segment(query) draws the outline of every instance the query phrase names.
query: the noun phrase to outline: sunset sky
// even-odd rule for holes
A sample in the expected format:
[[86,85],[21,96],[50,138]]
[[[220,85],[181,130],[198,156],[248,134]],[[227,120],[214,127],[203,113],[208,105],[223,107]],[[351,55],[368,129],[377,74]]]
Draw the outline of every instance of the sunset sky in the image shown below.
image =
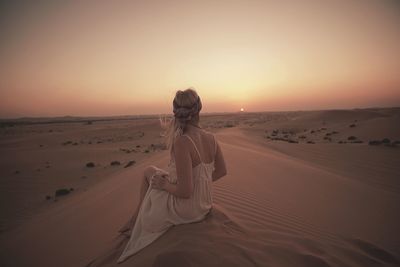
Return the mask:
[[90,116],[171,113],[172,99],[176,90],[194,86],[202,98],[205,112],[236,111],[243,107],[247,111],[299,110],[391,106],[400,106],[400,1],[393,0],[277,1],[234,0],[172,1],[50,1],[1,1],[0,14],[1,41],[0,46],[0,118],[10,118],[28,116]]

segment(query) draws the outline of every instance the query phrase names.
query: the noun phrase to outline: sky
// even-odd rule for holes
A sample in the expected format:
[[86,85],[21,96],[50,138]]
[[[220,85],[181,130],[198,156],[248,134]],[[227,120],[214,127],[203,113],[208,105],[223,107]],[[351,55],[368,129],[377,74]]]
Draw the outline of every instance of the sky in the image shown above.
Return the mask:
[[175,92],[193,86],[202,98],[204,112],[252,111],[304,110],[400,106],[400,0],[327,0],[313,1],[221,0],[183,1],[173,0],[151,1],[75,1],[40,0],[36,1],[0,1],[0,118],[59,116],[101,116],[170,113]]

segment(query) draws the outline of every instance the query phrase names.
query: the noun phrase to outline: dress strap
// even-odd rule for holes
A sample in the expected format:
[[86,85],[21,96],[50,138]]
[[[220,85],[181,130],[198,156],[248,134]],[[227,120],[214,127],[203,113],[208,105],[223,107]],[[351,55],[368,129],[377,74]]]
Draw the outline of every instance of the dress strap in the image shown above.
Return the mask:
[[215,149],[214,156],[216,155],[217,151],[217,143],[215,135],[213,133],[214,145]]
[[192,138],[189,136],[184,134],[184,135],[181,136],[186,136],[192,143],[194,146],[195,150],[196,150],[200,161],[202,162],[201,156],[200,155],[199,150],[198,150],[196,145]]

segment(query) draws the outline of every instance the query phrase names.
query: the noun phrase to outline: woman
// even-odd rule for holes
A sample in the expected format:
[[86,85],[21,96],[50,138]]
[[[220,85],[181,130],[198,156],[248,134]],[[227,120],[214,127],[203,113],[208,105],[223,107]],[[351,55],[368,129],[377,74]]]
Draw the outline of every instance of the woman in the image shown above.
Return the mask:
[[214,135],[202,129],[199,125],[199,113],[202,107],[201,101],[195,90],[188,89],[176,93],[173,103],[174,118],[171,123],[167,136],[167,144],[170,149],[171,158],[168,171],[152,166],[148,167],[145,171],[141,191],[141,200],[138,207],[131,220],[120,232],[125,233],[131,231],[130,238],[118,262],[123,261],[154,241],[174,225],[196,222],[203,220],[212,207],[212,183],[227,174],[223,154]]

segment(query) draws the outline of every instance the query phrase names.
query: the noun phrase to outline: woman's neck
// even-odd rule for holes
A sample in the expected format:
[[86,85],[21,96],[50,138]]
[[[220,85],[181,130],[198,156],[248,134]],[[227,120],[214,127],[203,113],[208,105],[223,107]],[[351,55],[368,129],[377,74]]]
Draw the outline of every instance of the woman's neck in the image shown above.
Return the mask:
[[188,129],[193,130],[197,130],[202,129],[199,125],[198,123],[188,123],[187,126]]

